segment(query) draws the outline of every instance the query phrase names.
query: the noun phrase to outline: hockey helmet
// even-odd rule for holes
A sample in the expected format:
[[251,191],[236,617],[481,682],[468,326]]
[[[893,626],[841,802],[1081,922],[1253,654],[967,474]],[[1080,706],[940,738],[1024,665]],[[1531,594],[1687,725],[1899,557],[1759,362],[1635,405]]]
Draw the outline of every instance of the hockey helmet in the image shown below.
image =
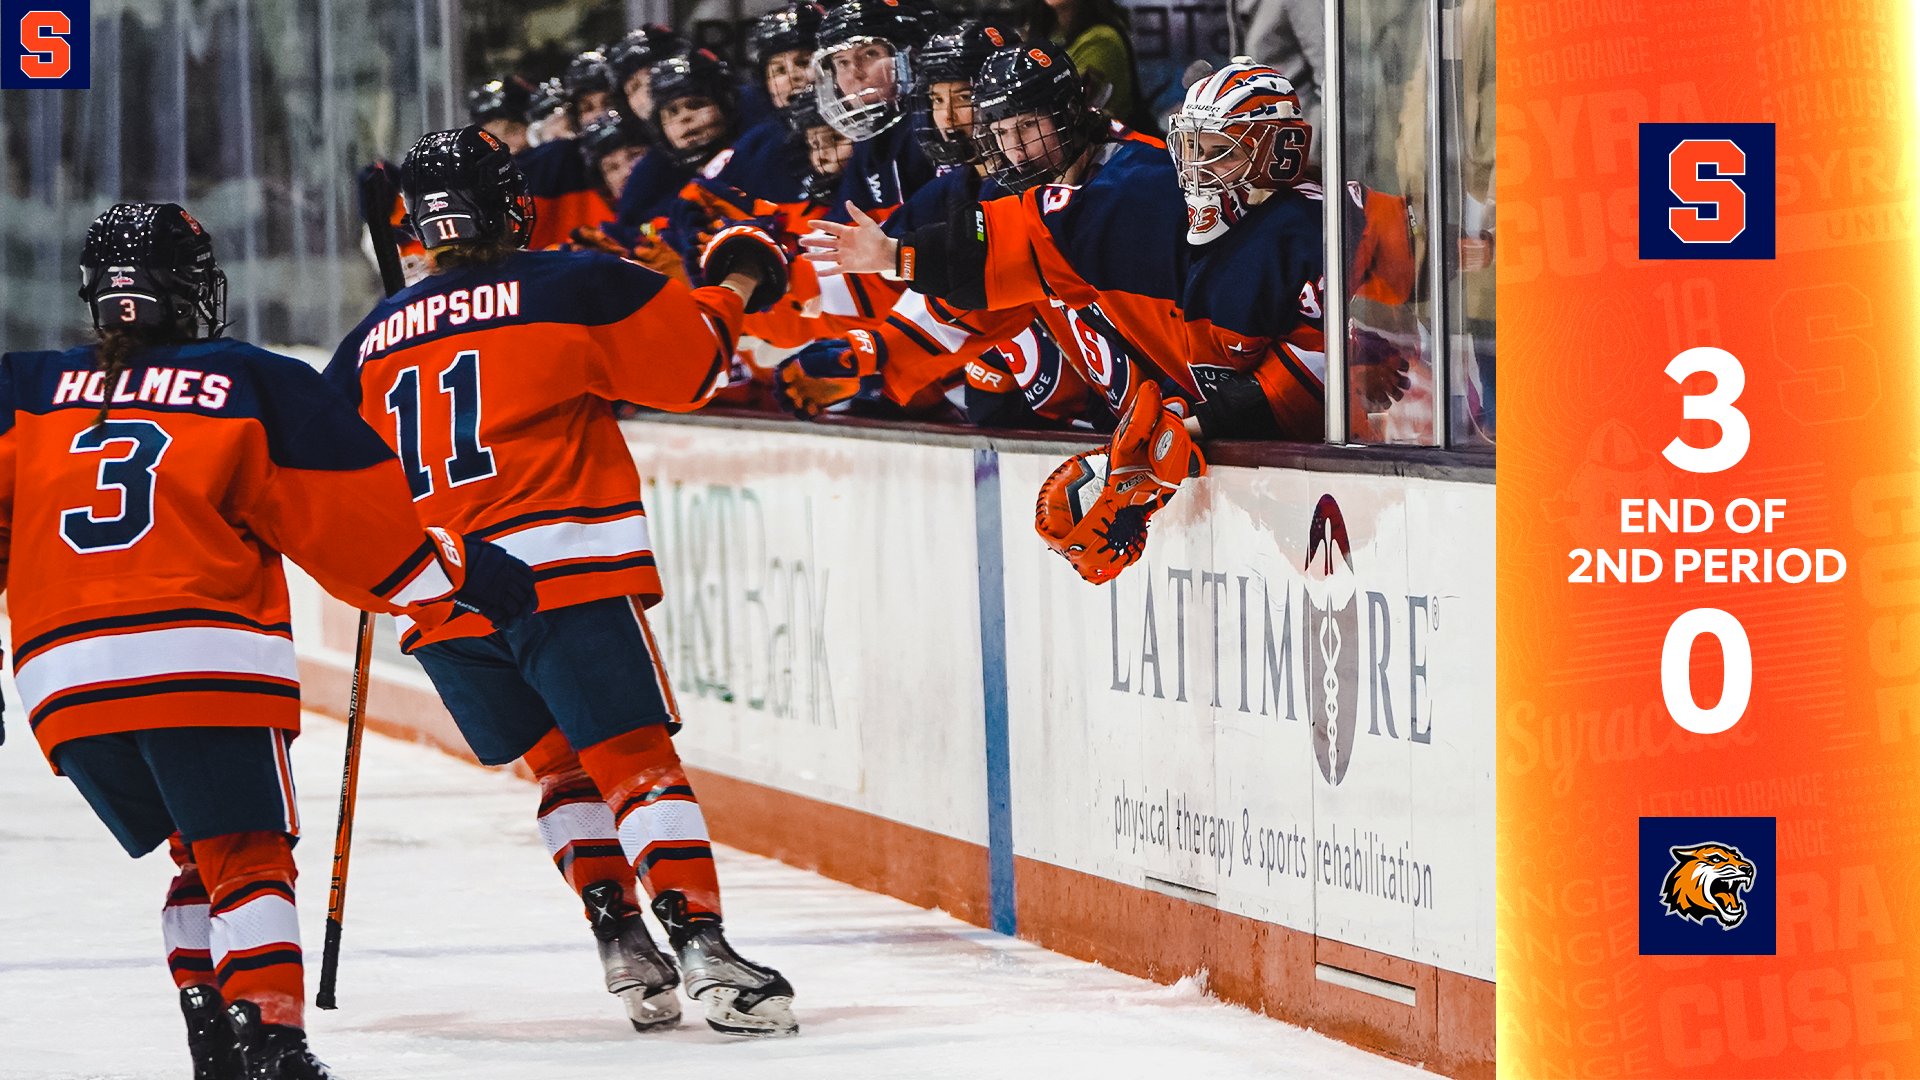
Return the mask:
[[[1019,43],[1021,36],[1013,27],[991,20],[967,19],[950,31],[931,36],[915,63],[917,84],[912,108],[922,117],[914,132],[926,157],[937,166],[957,166],[973,162],[979,154],[973,139],[970,105],[965,116],[954,116],[959,125],[944,130],[937,122],[931,94],[936,84],[971,84],[985,61],[995,50]],[[973,92],[969,88],[966,101],[971,101]]]
[[1108,124],[1092,107],[1079,74],[1062,46],[1044,41],[998,49],[989,56],[974,79],[974,134],[990,176],[1006,190],[1016,193],[1059,180],[1101,136]]
[[913,54],[926,41],[927,27],[920,8],[899,0],[849,0],[828,11],[820,27],[813,63],[813,84],[823,117],[837,130],[855,141],[869,139],[893,126],[905,114],[906,100],[913,88]]
[[81,299],[88,303],[95,330],[124,329],[170,333],[192,338],[217,337],[226,326],[227,278],[214,259],[210,235],[186,210],[174,203],[118,203],[96,218],[90,226],[83,246]]
[[[737,91],[728,66],[710,51],[698,49],[682,56],[672,56],[658,62],[648,71],[654,111],[650,123],[656,145],[681,164],[690,167],[700,165],[731,143],[737,123],[738,108]],[[684,146],[676,146],[666,133],[665,115],[670,105],[687,98],[701,98],[711,102],[721,113],[723,121],[719,127],[698,133],[693,141]]]
[[622,88],[635,74],[645,70],[669,56],[682,55],[692,50],[691,43],[667,27],[656,24],[648,24],[630,32],[608,49],[608,59],[612,77],[616,85]]
[[469,92],[468,103],[471,123],[482,124],[494,120],[506,120],[525,122],[534,102],[535,88],[520,76],[510,75],[505,78],[491,80]]
[[593,123],[584,128],[578,137],[580,148],[589,166],[597,169],[601,161],[616,150],[629,147],[645,147],[649,145],[648,133],[642,125],[617,110],[609,110]]
[[502,142],[477,126],[427,133],[410,149],[401,167],[401,189],[412,227],[428,249],[466,242],[501,240],[523,247],[533,230],[535,208],[524,178]]
[[762,16],[753,25],[747,41],[747,55],[750,61],[763,70],[770,59],[782,53],[800,51],[808,54],[809,59],[816,46],[820,27],[826,15],[825,9],[810,0],[791,0],[786,6]]
[[1188,242],[1202,245],[1222,235],[1247,212],[1251,191],[1277,189],[1294,183],[1304,171],[1313,135],[1292,84],[1276,69],[1238,56],[1232,62],[1190,85],[1181,108],[1171,117],[1167,142],[1189,209]]

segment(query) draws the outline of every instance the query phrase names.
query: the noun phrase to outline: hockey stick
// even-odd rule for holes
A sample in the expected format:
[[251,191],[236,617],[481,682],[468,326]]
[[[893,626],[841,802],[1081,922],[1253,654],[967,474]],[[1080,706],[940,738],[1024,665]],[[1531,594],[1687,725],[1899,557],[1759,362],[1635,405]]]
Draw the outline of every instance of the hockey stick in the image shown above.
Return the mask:
[[[354,664],[348,707],[346,745],[320,976],[314,1004],[325,1011],[337,1008],[335,989],[339,964],[354,815],[356,806],[366,693],[373,643],[374,621],[370,612],[360,612]],[[376,166],[363,175],[359,193],[363,219],[370,235],[385,294],[391,296],[406,286],[390,221],[394,192],[386,173]]]

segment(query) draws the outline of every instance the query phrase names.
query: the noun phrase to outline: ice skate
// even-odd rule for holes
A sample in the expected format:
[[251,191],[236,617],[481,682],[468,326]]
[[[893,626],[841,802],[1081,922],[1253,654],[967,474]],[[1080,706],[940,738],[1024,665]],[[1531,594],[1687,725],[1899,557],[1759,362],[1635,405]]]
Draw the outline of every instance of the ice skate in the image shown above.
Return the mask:
[[744,1036],[794,1035],[800,1029],[790,1010],[794,989],[778,971],[742,959],[725,940],[720,919],[715,915],[688,912],[685,898],[675,891],[662,891],[653,902],[653,909],[662,922],[679,960],[688,996],[704,1006],[709,1027],[724,1034]]
[[608,881],[589,885],[582,894],[590,913],[608,991],[621,997],[634,1030],[642,1032],[676,1026],[681,1018],[681,1007],[675,990],[680,981],[672,961],[657,948],[645,924],[642,913],[624,904],[619,883]]
[[226,1011],[224,1002],[215,988],[206,986],[194,986],[180,990],[180,1005],[186,1023],[188,1046],[194,1069],[193,1080],[244,1080],[242,1061]]
[[240,1001],[229,1006],[227,1012],[245,1064],[243,1075],[247,1080],[338,1080],[312,1053],[302,1029],[290,1026],[262,1024],[258,1007],[251,1002]]

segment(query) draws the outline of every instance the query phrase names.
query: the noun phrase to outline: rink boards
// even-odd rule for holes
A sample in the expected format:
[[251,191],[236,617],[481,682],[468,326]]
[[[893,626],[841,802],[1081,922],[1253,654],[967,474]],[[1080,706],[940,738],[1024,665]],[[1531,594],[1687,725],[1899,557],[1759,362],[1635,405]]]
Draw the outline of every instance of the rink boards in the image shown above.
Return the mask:
[[[628,424],[668,598],[651,612],[687,727],[678,741],[698,777],[716,838],[1164,982],[1204,969],[1214,994],[1457,1075],[1490,1075],[1493,1052],[1494,793],[1493,484],[1404,469],[1218,467],[1155,519],[1147,557],[1105,588],[1085,584],[1032,533],[1032,501],[1042,479],[1074,447],[985,438],[674,420]],[[377,724],[458,750],[423,676],[383,636],[372,709]],[[352,614],[305,604],[299,618],[309,708],[342,700]]]

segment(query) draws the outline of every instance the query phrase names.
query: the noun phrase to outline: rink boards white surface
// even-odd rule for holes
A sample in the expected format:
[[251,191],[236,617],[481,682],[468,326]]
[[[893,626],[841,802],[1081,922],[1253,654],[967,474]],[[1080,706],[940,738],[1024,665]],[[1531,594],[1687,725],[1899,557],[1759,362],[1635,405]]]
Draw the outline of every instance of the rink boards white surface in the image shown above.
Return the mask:
[[[342,1079],[583,1080],[642,1077],[817,1078],[1221,1077],[1386,1078],[1428,1074],[1208,998],[1193,981],[1161,987],[727,847],[719,850],[733,940],[749,955],[780,967],[796,983],[803,1034],[793,1039],[739,1044],[691,1023],[660,1037],[635,1036],[600,983],[590,936],[534,833],[535,788],[523,780],[458,762],[431,749],[374,736],[366,746],[338,1012],[311,1014],[315,1044]],[[129,861],[67,782],[50,774],[14,706],[11,738],[0,750],[0,1080],[181,1078],[186,1075],[181,1026],[160,948],[158,912],[172,866],[162,853]],[[309,987],[318,966],[343,727],[313,715],[293,754],[307,839],[300,846],[302,928],[310,947]]]

